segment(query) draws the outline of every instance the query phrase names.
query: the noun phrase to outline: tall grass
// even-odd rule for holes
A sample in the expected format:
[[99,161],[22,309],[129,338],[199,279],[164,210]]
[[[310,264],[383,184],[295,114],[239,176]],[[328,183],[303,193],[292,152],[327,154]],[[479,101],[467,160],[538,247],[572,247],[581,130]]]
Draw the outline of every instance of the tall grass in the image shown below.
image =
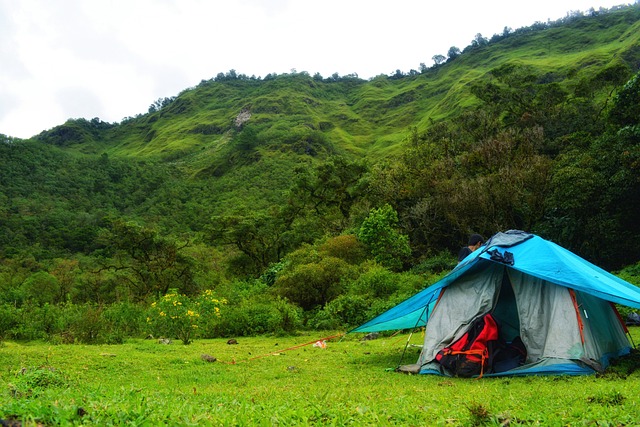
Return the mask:
[[[109,346],[57,345],[7,342],[0,349],[0,419],[19,420],[29,425],[167,425],[178,426],[201,425],[455,425],[466,426],[489,425],[635,425],[640,396],[640,385],[637,360],[629,359],[600,375],[577,377],[484,378],[480,380],[406,375],[393,372],[408,341],[408,335],[389,336],[370,341],[362,341],[355,335],[329,340],[325,349],[307,345],[324,336],[320,334],[285,337],[238,338],[238,344],[227,344],[227,340],[201,340],[187,346],[176,343],[166,345],[154,340],[131,340],[122,345]],[[418,348],[409,346],[403,363],[413,363],[417,358]],[[415,333],[410,342],[417,345],[423,337]],[[633,328],[634,341],[639,341],[640,330]]]

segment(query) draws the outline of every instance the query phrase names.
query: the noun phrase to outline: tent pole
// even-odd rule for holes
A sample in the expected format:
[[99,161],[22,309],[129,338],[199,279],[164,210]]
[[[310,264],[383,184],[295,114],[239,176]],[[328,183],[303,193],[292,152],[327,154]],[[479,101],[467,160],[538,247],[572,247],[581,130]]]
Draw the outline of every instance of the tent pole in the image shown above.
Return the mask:
[[427,302],[423,311],[419,317],[416,323],[412,329],[410,334],[407,340],[396,369],[400,367],[404,358],[407,349],[411,339],[414,332],[417,328],[421,318],[424,313],[427,312],[427,316],[425,319],[425,321],[428,317],[428,309],[429,305]]
[[635,349],[637,348],[633,339],[632,335],[631,335],[629,330],[627,328],[627,334],[631,342],[633,348]]

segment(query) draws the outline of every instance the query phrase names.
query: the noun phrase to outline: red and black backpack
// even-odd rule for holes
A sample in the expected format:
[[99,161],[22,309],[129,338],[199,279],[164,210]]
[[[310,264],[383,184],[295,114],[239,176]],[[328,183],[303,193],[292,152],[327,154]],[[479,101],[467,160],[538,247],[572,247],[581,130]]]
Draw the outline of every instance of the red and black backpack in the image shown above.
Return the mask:
[[493,364],[491,360],[496,350],[499,346],[499,332],[497,323],[491,314],[487,314],[473,321],[466,333],[458,340],[449,346],[442,349],[436,355],[436,360],[443,366],[448,369],[456,376],[463,377],[482,376],[484,372],[488,372]]

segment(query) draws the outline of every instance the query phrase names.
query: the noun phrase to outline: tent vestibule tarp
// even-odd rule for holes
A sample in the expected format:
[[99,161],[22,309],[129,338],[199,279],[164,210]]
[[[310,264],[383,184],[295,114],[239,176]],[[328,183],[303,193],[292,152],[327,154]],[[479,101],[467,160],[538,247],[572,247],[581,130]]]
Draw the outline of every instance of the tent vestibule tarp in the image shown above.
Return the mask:
[[452,375],[434,359],[436,354],[462,337],[475,320],[491,312],[500,326],[500,336],[507,343],[519,336],[527,350],[525,365],[495,375],[559,374],[586,374],[604,369],[612,358],[628,353],[630,349],[625,328],[612,302],[640,309],[640,289],[592,264],[558,245],[534,235],[514,230],[494,235],[481,249],[472,253],[444,278],[384,313],[350,332],[368,332],[405,329],[426,326],[423,350],[416,364],[403,367],[404,371]]

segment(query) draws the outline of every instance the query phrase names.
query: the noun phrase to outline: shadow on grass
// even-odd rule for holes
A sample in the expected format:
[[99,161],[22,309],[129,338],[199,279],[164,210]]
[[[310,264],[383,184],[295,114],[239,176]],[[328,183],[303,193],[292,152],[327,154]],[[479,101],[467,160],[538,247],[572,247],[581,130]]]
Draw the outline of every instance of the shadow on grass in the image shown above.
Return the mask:
[[625,379],[636,371],[640,369],[640,350],[633,348],[629,354],[616,359],[612,360],[610,366],[602,373],[598,374],[598,377],[616,379]]

